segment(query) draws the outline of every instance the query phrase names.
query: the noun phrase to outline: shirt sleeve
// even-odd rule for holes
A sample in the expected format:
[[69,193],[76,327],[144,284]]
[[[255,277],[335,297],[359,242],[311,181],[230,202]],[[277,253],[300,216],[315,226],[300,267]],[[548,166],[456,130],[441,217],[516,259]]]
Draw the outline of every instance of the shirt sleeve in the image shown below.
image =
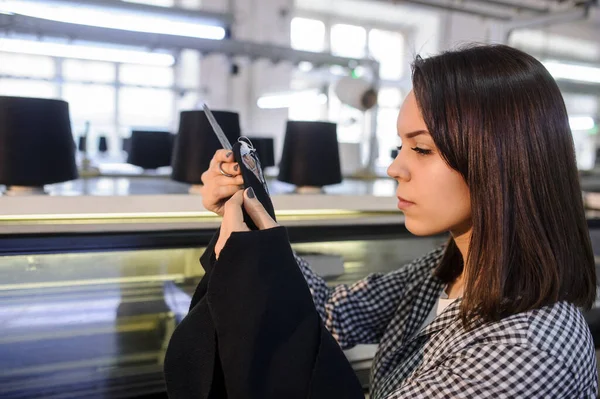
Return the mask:
[[401,387],[385,398],[388,399],[423,398],[476,398],[480,399],[493,398],[596,398],[595,388],[589,387],[583,391],[576,384],[577,379],[572,370],[557,358],[544,351],[528,345],[483,343],[468,348],[438,365],[414,374],[403,382]]
[[317,310],[327,328],[343,349],[348,349],[359,344],[378,344],[387,326],[397,310],[398,303],[405,293],[408,284],[414,283],[417,279],[429,276],[443,253],[443,247],[439,247],[426,255],[417,259],[395,271],[386,274],[378,273],[372,274],[350,285],[342,284],[330,288],[324,280],[313,272],[307,262],[296,254],[295,258],[308,284]]

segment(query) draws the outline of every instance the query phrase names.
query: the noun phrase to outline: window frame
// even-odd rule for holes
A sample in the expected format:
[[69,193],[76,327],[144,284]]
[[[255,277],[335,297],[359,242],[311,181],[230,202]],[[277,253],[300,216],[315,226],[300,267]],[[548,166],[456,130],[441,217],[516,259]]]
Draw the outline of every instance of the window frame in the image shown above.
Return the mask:
[[[369,40],[372,30],[389,31],[399,33],[404,39],[403,63],[402,73],[400,79],[396,80],[383,79],[379,78],[379,90],[390,89],[395,89],[400,92],[401,103],[412,86],[410,76],[410,64],[405,58],[407,46],[414,34],[415,29],[406,25],[382,23],[368,19],[359,19],[307,10],[296,10],[292,18],[301,18],[319,20],[325,24],[324,51],[331,52],[331,30],[334,25],[339,24],[353,25],[363,27],[366,31],[365,55],[370,56]],[[301,71],[296,68],[292,75],[292,79],[309,79],[317,82],[320,77],[320,83],[317,87],[330,86],[340,77],[328,69],[317,71]],[[367,134],[373,125],[372,120],[373,116],[372,112],[366,112],[360,122],[362,128],[361,143],[367,143],[369,134]],[[324,113],[329,117],[331,113],[330,89],[323,90],[328,97]],[[383,152],[380,144],[379,151],[379,157],[376,162],[380,164],[382,159],[391,159],[390,151]],[[400,106],[393,107],[378,105],[377,109],[394,109],[399,112]],[[345,138],[338,134],[339,142],[355,142],[350,138]],[[378,134],[377,130],[374,134]]]
[[[115,71],[113,80],[95,81],[87,79],[80,79],[64,78],[63,73],[63,62],[67,60],[78,60],[74,58],[66,58],[54,56],[44,56],[54,61],[54,76],[48,77],[31,77],[0,73],[0,79],[20,80],[32,82],[45,82],[54,84],[54,95],[50,98],[64,99],[63,90],[64,85],[73,84],[80,84],[84,85],[110,87],[114,88],[114,113],[110,125],[103,125],[107,130],[110,126],[109,140],[113,141],[124,138],[135,126],[120,123],[120,104],[121,90],[129,88],[139,88],[161,90],[167,90],[173,93],[173,98],[171,106],[171,119],[168,126],[158,126],[150,125],[145,128],[167,129],[173,131],[177,129],[176,125],[178,118],[177,111],[179,98],[189,94],[201,95],[201,89],[200,79],[196,88],[189,85],[179,85],[181,75],[179,59],[181,52],[174,52],[175,62],[172,66],[166,67],[171,69],[173,74],[173,84],[168,86],[158,86],[150,84],[130,84],[121,82],[120,75],[120,70],[123,65],[131,65],[116,62],[104,61],[96,61],[112,65]],[[75,141],[81,133],[79,124],[74,122],[78,118],[72,114],[72,122],[73,134]],[[114,155],[121,152],[120,145],[110,150]],[[97,62],[94,60],[79,60],[85,62]],[[14,54],[0,52],[0,59],[3,54]],[[197,56],[201,59],[202,54],[197,52]],[[92,121],[92,129],[95,127]],[[31,57],[38,57],[36,54]],[[95,149],[91,149],[92,154]]]

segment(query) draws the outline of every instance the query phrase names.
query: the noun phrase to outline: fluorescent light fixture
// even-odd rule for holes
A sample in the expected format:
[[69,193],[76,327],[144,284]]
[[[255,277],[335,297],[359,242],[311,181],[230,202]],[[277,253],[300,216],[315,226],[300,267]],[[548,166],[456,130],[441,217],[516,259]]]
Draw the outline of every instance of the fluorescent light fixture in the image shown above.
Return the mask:
[[205,25],[198,23],[173,20],[168,18],[149,15],[141,15],[126,11],[119,11],[108,8],[88,7],[80,5],[56,4],[42,4],[38,2],[32,2],[25,0],[8,0],[0,2],[0,12],[7,12],[61,22],[83,25],[140,32],[155,33],[220,40],[225,38],[225,28],[218,26]]
[[327,96],[317,90],[306,90],[304,91],[292,92],[267,94],[260,97],[257,101],[257,106],[262,109],[273,109],[288,108],[295,105],[319,104],[321,105],[327,103]]
[[595,126],[595,122],[593,118],[589,116],[579,116],[577,117],[569,117],[569,122],[571,130],[576,131],[592,130]]
[[51,56],[56,57],[126,63],[161,66],[172,66],[175,61],[173,55],[166,53],[155,53],[116,48],[65,44],[17,39],[12,39],[0,38],[0,52],[5,52]]
[[546,68],[555,79],[561,79],[594,83],[600,83],[600,68],[582,65],[570,64],[562,63],[553,61],[549,61],[543,63]]

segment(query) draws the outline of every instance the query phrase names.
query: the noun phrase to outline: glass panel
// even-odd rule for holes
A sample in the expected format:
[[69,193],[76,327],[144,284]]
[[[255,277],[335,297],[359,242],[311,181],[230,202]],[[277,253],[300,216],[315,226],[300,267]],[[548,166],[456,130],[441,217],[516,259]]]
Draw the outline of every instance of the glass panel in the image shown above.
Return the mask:
[[322,21],[302,18],[293,18],[291,22],[291,45],[294,49],[318,52],[324,51],[325,47],[325,25]]
[[173,86],[174,80],[174,73],[173,68],[169,67],[148,66],[140,65],[122,64],[119,70],[120,82],[124,84],[169,87]]
[[[198,259],[204,248],[175,248],[160,250],[137,250],[117,252],[75,253],[11,256],[0,257],[0,338],[0,390],[4,397],[34,398],[51,397],[95,398],[99,397],[107,399],[143,396],[164,391],[163,363],[166,349],[174,329],[187,313],[191,298],[203,271]],[[346,241],[294,244],[293,248],[308,259],[316,272],[327,277],[328,284],[351,283],[373,272],[389,272],[443,243],[444,237],[386,240]]]
[[66,391],[73,397],[101,397],[107,399],[138,396],[163,391],[162,365],[169,338],[175,326],[187,312],[191,296],[202,270],[198,261],[201,251],[196,249],[170,249],[172,250],[116,252],[0,257],[0,328],[0,391],[9,397],[63,397]]
[[63,76],[65,80],[87,81],[92,82],[111,83],[115,81],[116,75],[116,69],[115,64],[105,62],[87,61],[81,60],[67,59],[63,61]]
[[365,56],[367,37],[367,33],[365,28],[358,26],[342,24],[337,24],[332,26],[331,31],[331,50],[333,54],[348,57],[361,58]]
[[55,61],[50,57],[22,54],[17,54],[2,52],[0,52],[0,75],[25,76],[33,78],[53,78],[55,75]]
[[37,81],[14,79],[0,79],[0,94],[10,96],[32,97],[39,98],[56,98],[56,84],[51,82]]
[[122,88],[120,91],[120,107],[119,112],[121,125],[141,127],[153,127],[170,128],[173,121],[174,96],[172,91],[161,89],[135,88]]
[[380,75],[382,79],[396,80],[401,78],[403,73],[403,63],[404,41],[402,34],[396,32],[371,29],[369,36],[369,51],[372,57],[380,62]]

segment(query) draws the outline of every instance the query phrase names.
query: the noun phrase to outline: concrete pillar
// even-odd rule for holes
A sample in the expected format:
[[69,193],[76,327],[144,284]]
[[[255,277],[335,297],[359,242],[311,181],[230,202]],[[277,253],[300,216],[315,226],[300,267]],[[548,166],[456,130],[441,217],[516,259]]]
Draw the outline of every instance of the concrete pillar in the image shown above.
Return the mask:
[[[201,100],[206,101],[213,110],[230,110],[229,97],[230,63],[227,56],[219,54],[203,54],[200,64],[200,90]],[[206,11],[223,12],[229,12],[229,0],[202,0],[202,9]]]

